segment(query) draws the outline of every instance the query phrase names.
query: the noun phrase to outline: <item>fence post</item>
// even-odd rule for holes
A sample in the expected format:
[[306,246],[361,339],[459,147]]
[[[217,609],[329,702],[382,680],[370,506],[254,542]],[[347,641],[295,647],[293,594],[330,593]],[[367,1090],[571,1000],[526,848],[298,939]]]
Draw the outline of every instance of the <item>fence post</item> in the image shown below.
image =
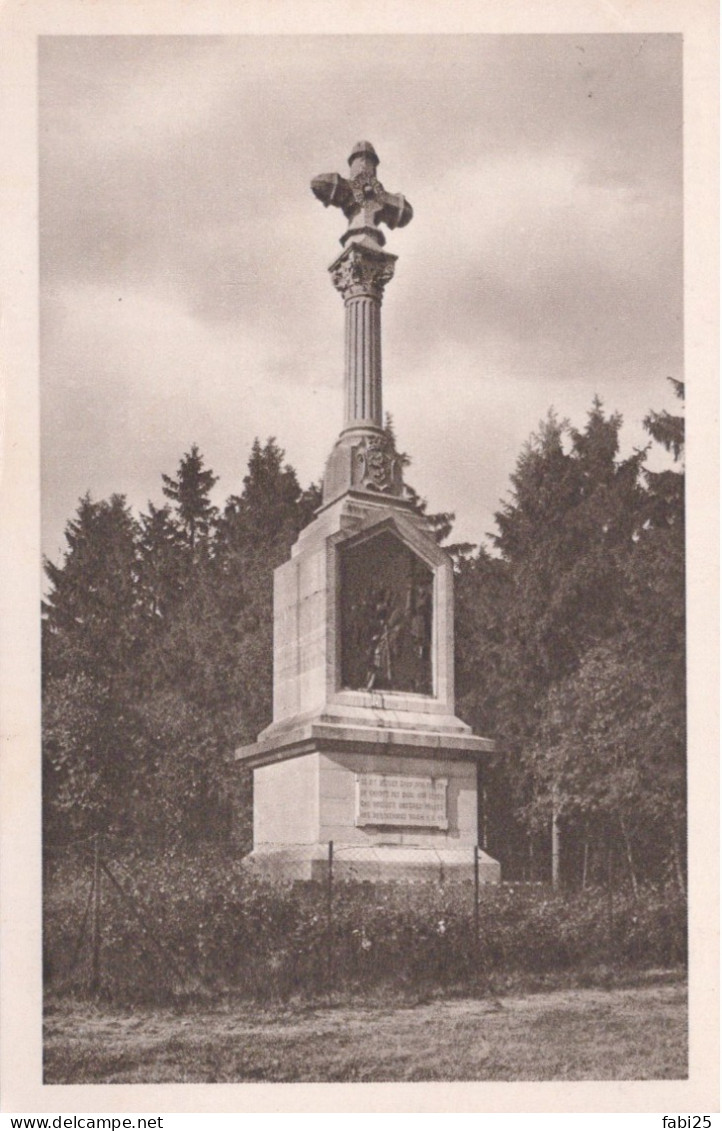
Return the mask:
[[328,843],[327,897],[327,977],[330,989],[332,974],[333,948],[333,853],[334,845],[332,839]]
[[93,885],[92,945],[91,960],[91,993],[97,993],[100,986],[100,978],[101,966],[100,962],[101,944],[100,924],[101,912],[101,834],[96,832],[94,838]]
[[614,904],[613,881],[613,845],[610,831],[607,835],[607,883],[608,905],[608,922],[607,927],[609,954],[611,959],[614,953]]
[[480,917],[479,910],[479,848],[477,844],[474,847],[474,936],[476,946],[478,950],[479,940]]
[[559,820],[559,813],[556,787],[554,787],[552,797],[551,840],[551,873],[552,887],[555,889],[559,887],[560,877],[560,843]]

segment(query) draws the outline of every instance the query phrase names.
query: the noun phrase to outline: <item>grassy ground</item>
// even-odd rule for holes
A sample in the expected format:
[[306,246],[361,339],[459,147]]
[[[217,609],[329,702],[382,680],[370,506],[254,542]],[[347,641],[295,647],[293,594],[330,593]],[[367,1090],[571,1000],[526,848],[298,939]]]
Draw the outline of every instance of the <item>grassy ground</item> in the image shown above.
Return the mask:
[[143,1008],[124,1010],[59,1000],[48,1008],[45,1029],[45,1083],[179,1083],[265,1081],[311,1082],[489,1080],[612,1080],[679,1079],[687,1077],[686,986],[673,977],[662,984],[610,989],[570,989],[497,998],[442,1000],[411,1005],[259,1006],[231,1003],[210,1008],[197,1006],[184,1011]]

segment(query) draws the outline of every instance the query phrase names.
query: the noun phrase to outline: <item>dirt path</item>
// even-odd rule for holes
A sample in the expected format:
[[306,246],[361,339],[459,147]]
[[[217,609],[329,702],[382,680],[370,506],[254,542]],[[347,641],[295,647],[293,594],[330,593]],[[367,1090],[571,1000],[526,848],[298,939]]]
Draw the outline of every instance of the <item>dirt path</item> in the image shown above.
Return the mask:
[[347,1006],[328,1008],[229,1006],[196,1009],[183,1013],[146,1009],[112,1011],[82,1004],[56,1006],[45,1025],[45,1083],[123,1083],[273,1081],[335,1081],[680,1079],[686,1077],[687,1047],[686,989],[682,984],[619,989],[580,989],[494,999],[449,1000],[407,1007]]

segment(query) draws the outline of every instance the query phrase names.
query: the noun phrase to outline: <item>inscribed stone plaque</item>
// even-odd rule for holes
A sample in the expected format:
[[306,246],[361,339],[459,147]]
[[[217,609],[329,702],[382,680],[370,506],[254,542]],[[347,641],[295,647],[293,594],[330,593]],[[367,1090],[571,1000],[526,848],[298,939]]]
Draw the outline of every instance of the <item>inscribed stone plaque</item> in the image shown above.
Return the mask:
[[341,593],[341,686],[353,690],[391,690],[433,695],[431,653],[432,635],[433,575],[431,569],[394,535],[385,532],[357,545],[340,548]]
[[428,778],[371,774],[356,774],[356,824],[407,826],[447,829],[447,792],[448,778]]

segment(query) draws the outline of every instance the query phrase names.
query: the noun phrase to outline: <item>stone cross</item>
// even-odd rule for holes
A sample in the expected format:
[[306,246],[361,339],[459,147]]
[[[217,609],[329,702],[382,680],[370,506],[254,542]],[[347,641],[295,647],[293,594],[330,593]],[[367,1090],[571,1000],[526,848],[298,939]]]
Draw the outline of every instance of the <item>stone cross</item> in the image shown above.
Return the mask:
[[405,226],[413,216],[412,208],[403,195],[388,193],[375,176],[379,160],[373,147],[367,140],[355,145],[349,158],[350,176],[346,179],[337,174],[328,174],[315,178],[310,185],[314,194],[325,206],[333,205],[340,208],[348,220],[348,228],[340,240],[344,249],[329,269],[334,285],[344,299],[346,311],[345,327],[344,428],[327,467],[324,483],[324,499],[335,496],[346,486],[399,494],[402,489],[400,471],[383,428],[381,358],[381,306],[384,288],[393,276],[396,257],[383,250],[385,238],[379,226],[382,222],[392,229]]
[[322,175],[313,179],[311,187],[314,194],[326,207],[333,205],[341,209],[349,222],[348,229],[340,241],[344,246],[352,239],[370,246],[383,247],[385,238],[379,227],[382,222],[390,228],[403,227],[412,219],[413,210],[403,195],[388,193],[378,180],[376,174],[379,159],[370,141],[361,141],[355,145],[348,160],[351,175],[347,179],[335,173]]

